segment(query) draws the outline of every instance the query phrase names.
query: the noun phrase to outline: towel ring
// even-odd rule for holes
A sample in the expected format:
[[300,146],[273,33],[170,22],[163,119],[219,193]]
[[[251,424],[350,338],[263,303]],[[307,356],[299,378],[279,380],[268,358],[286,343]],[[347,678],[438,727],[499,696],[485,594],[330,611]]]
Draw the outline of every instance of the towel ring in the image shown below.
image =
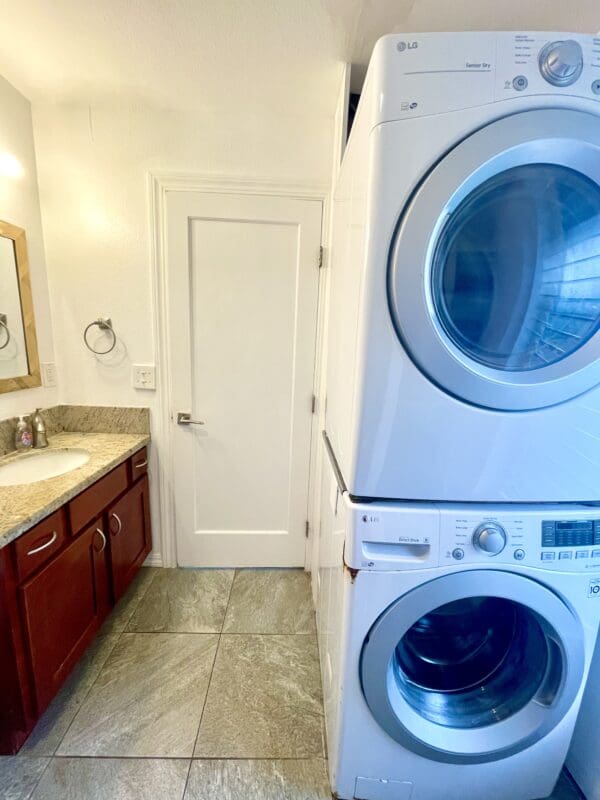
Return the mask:
[[[116,347],[117,338],[113,328],[112,322],[110,318],[98,318],[86,327],[83,334],[83,339],[86,346],[90,351],[96,355],[105,355],[111,352]],[[101,331],[109,331],[112,336],[112,345],[106,350],[100,351],[93,348],[88,341],[88,332],[93,326],[98,326]]]
[[0,351],[6,348],[11,340],[11,334],[7,324],[7,316],[4,314],[0,314],[0,327],[3,331],[6,336],[6,341],[0,345]]

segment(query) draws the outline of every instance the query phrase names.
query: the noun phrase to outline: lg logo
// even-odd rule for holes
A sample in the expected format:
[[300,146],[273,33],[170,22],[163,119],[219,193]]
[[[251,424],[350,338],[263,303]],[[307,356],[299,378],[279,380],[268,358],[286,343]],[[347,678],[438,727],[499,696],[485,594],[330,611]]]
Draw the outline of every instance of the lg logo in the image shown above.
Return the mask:
[[418,41],[409,42],[401,41],[397,43],[397,49],[399,52],[403,52],[407,50],[418,49]]
[[591,598],[600,598],[600,579],[591,580],[589,586],[589,592],[588,596]]

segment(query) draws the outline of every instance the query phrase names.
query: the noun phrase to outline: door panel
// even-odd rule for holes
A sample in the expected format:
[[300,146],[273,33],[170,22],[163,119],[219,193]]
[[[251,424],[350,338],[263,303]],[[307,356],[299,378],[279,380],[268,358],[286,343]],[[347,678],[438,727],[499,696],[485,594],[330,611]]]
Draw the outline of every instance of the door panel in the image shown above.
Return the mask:
[[172,410],[188,412],[204,425],[174,426],[176,526],[179,564],[195,566],[303,566],[305,551],[304,527],[307,511],[318,286],[318,260],[322,211],[320,202],[277,197],[175,193],[168,200],[168,253],[171,326]]
[[[96,548],[100,546],[95,525],[82,534],[40,572],[19,588],[20,597],[29,645],[39,714],[44,710],[84,650],[102,621],[102,612],[106,610],[105,598],[98,601],[96,586],[97,572],[100,568]],[[102,598],[102,582],[97,587]]]
[[116,601],[123,594],[151,549],[151,540],[149,508],[148,479],[145,477],[137,483],[115,504],[107,512],[110,541],[110,553],[114,596]]

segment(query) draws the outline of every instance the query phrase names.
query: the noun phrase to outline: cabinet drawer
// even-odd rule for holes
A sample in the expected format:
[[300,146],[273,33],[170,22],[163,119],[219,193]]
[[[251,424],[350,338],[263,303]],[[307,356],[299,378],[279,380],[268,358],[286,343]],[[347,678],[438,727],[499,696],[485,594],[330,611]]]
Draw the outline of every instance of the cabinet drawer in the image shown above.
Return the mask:
[[76,534],[97,516],[121,494],[128,488],[127,464],[123,463],[72,500],[69,504],[69,515],[72,534]]
[[146,446],[132,456],[129,461],[130,467],[131,482],[134,482],[144,475],[146,475],[148,470],[148,452]]
[[23,580],[41,566],[63,547],[66,537],[66,528],[63,508],[60,509],[20,537],[15,542],[16,567],[19,581]]

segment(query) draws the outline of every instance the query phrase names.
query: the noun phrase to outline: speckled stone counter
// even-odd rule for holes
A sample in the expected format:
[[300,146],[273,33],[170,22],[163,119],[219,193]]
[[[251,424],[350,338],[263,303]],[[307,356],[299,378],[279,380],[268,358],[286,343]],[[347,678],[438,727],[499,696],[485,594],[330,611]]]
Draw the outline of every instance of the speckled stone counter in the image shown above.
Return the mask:
[[[0,487],[0,549],[67,502],[151,441],[148,434],[73,432],[61,432],[49,436],[49,449],[81,448],[90,452],[90,459],[85,465],[59,476],[29,484]],[[0,459],[0,464],[28,456],[14,452]]]

